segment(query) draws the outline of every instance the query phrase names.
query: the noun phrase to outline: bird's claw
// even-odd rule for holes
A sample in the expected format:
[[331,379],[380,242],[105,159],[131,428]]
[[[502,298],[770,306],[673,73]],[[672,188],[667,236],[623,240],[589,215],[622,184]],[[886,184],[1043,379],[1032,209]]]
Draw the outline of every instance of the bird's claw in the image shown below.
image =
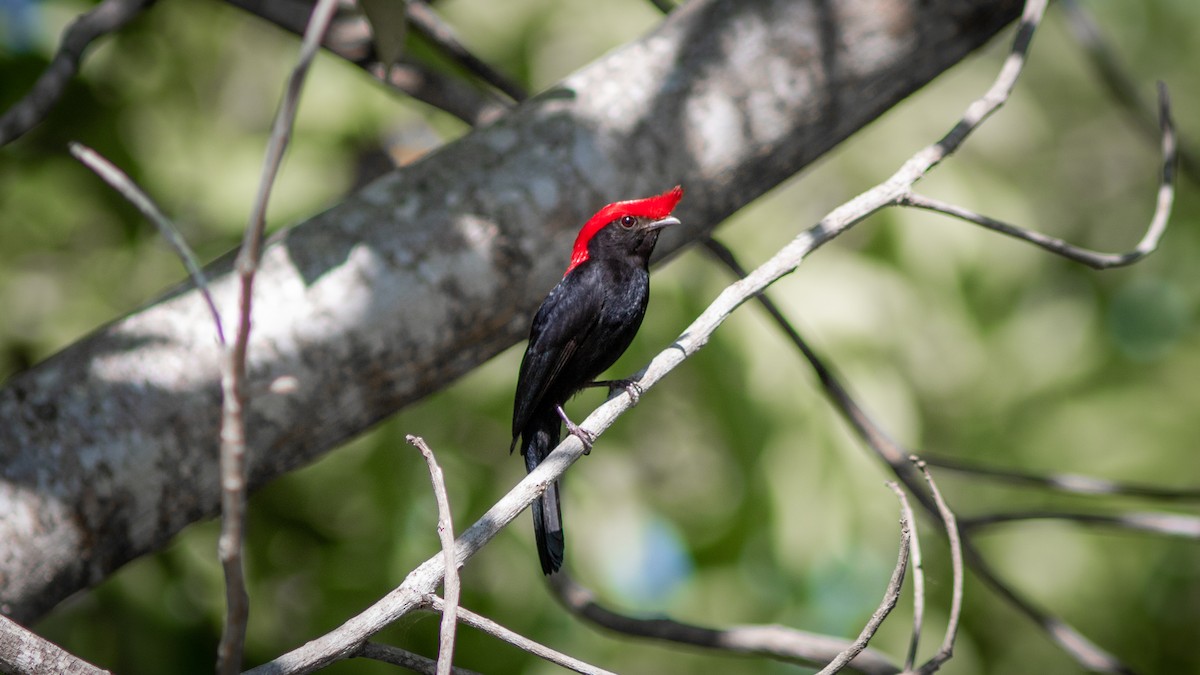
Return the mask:
[[584,448],[583,455],[589,455],[596,439],[596,434],[577,425],[568,422],[567,428],[569,433],[579,438]]
[[631,400],[631,405],[637,405],[641,397],[645,390],[638,382],[631,380],[621,380],[618,384],[623,387],[625,391],[629,396]]
[[589,383],[588,386],[606,386],[609,390],[609,398],[611,399],[617,390],[623,390],[628,394],[631,400],[631,405],[636,405],[639,401],[641,396],[644,392],[644,388],[639,383],[633,379],[623,379],[619,380],[598,381]]

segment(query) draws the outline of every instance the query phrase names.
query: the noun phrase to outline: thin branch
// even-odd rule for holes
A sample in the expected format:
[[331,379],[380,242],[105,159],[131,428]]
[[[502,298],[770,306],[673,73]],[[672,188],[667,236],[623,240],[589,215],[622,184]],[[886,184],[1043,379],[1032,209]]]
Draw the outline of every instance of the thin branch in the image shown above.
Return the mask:
[[938,652],[919,669],[920,675],[929,675],[935,672],[952,657],[954,644],[960,622],[963,601],[964,569],[962,547],[957,520],[954,514],[944,499],[925,463],[915,456],[909,458],[922,473],[932,495],[948,539],[950,549],[953,580],[951,606],[943,642]]
[[[614,675],[613,673],[561,653],[523,636],[491,620],[465,608],[458,608],[458,620],[464,624],[486,633],[498,639],[513,645],[529,653],[569,670],[587,675]],[[429,608],[445,613],[446,601],[432,594],[428,599]]]
[[1171,502],[1183,502],[1200,501],[1200,488],[1183,488],[1175,489],[1145,484],[1120,482],[1076,474],[1056,474],[1042,475],[1023,471],[980,466],[950,457],[922,454],[922,458],[927,464],[958,473],[1020,485],[1044,488],[1071,494],[1132,497]]
[[408,4],[408,17],[414,29],[431,42],[438,50],[487,84],[504,93],[514,101],[520,102],[528,98],[528,93],[519,85],[470,52],[460,41],[452,28],[441,19],[424,0],[411,0]]
[[303,39],[297,63],[289,79],[272,127],[259,186],[240,250],[235,263],[239,278],[238,321],[235,341],[222,355],[222,408],[220,460],[222,518],[218,549],[226,584],[226,619],[218,649],[217,671],[222,675],[231,675],[240,671],[249,609],[243,566],[246,486],[247,481],[245,408],[247,401],[245,382],[247,353],[251,324],[253,284],[261,256],[267,204],[285,150],[288,144],[305,78],[337,6],[337,0],[318,0]]
[[[392,89],[446,112],[473,126],[495,119],[512,107],[491,91],[485,91],[403,55],[388,70],[375,52],[371,28],[363,16],[348,11],[339,15],[322,42],[324,49],[366,71],[379,81]],[[297,35],[303,33],[313,3],[299,0],[226,0],[231,4]]]
[[[548,584],[561,604],[571,613],[607,630],[634,637],[658,640],[719,651],[723,653],[763,656],[780,661],[809,665],[828,663],[852,645],[848,640],[794,629],[778,625],[743,625],[718,629],[694,625],[663,618],[643,618],[621,613],[599,604],[592,592],[577,583],[565,571],[548,577]],[[886,656],[867,648],[850,661],[849,667],[859,672],[875,675],[893,675],[901,671]]]
[[[1086,54],[1092,67],[1115,101],[1125,110],[1136,125],[1148,138],[1157,137],[1160,132],[1154,122],[1154,112],[1139,92],[1139,87],[1122,62],[1119,53],[1106,38],[1090,12],[1076,0],[1062,0],[1058,6],[1063,12],[1069,29]],[[1179,157],[1182,166],[1196,181],[1200,181],[1200,162],[1196,156],[1196,152],[1180,139]]]
[[90,11],[77,17],[65,30],[57,52],[32,89],[0,118],[0,146],[5,145],[24,134],[43,121],[60,99],[68,83],[77,73],[84,53],[95,39],[121,29],[154,0],[105,0]]
[[442,614],[437,675],[448,675],[452,667],[460,592],[460,581],[457,566],[454,559],[454,533],[451,511],[443,474],[430,448],[423,438],[415,435],[407,435],[406,440],[420,451],[426,461],[431,478],[439,515],[437,530],[445,559],[445,571],[444,586],[445,600],[441,609]]
[[[438,663],[425,657],[394,646],[371,642],[367,642],[355,656],[374,660],[398,666],[425,675],[436,675]],[[450,672],[454,675],[481,675],[475,671],[455,667]]]
[[842,670],[864,649],[895,606],[900,596],[907,567],[911,543],[916,540],[912,511],[904,491],[894,482],[888,482],[887,486],[895,493],[901,505],[901,540],[899,548],[898,559],[880,604],[854,643],[841,653],[824,668],[818,671],[817,675],[832,675]]
[[1154,211],[1150,223],[1141,240],[1132,251],[1118,254],[1101,253],[1070,244],[1060,239],[987,217],[964,208],[916,193],[908,190],[898,198],[895,204],[929,210],[955,217],[1033,244],[1053,253],[1099,270],[1130,265],[1140,260],[1154,251],[1166,229],[1174,199],[1174,181],[1177,156],[1176,136],[1171,118],[1169,96],[1164,84],[1159,82],[1162,162],[1161,177]]
[[913,606],[912,629],[908,651],[906,655],[903,669],[906,674],[912,671],[918,653],[920,638],[923,627],[925,604],[925,579],[919,539],[909,503],[905,498],[902,502],[902,508],[906,510],[907,519],[914,524],[910,532],[911,542],[911,560],[913,583]]
[[1190,539],[1200,539],[1200,517],[1182,514],[1150,512],[1114,514],[1104,514],[1043,510],[989,514],[962,519],[961,526],[964,532],[971,532],[996,525],[1033,520],[1061,520],[1096,526],[1106,526]]
[[148,196],[122,171],[90,147],[73,141],[69,146],[71,154],[99,176],[143,214],[152,223],[181,259],[190,277],[205,301],[211,314],[219,343],[224,345],[226,341],[220,314],[212,297],[206,277],[195,255],[172,221],[166,217]]
[[675,9],[674,3],[669,0],[650,0],[651,4],[653,5],[664,14],[668,14]]
[[16,675],[46,675],[52,673],[56,675],[111,675],[111,671],[100,668],[79,658],[45,639],[0,613],[0,672]]

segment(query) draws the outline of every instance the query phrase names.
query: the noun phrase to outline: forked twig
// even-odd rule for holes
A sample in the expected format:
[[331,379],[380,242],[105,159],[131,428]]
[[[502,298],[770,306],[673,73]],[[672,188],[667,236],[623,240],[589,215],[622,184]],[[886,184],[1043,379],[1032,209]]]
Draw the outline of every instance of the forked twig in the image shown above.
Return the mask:
[[407,435],[406,440],[420,451],[426,461],[431,478],[439,515],[437,530],[445,559],[444,600],[441,604],[441,618],[439,657],[437,664],[437,675],[448,675],[452,667],[460,592],[460,580],[455,559],[454,535],[452,516],[443,473],[434,456],[433,452],[423,438],[415,435]]

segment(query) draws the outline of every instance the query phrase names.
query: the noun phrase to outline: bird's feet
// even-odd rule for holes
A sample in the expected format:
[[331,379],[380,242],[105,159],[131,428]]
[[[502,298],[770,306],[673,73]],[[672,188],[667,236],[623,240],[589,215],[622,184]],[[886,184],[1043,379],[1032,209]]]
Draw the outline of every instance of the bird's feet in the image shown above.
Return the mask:
[[589,383],[588,386],[601,386],[608,387],[609,391],[609,397],[611,398],[614,392],[622,388],[630,397],[632,405],[637,405],[641,396],[644,392],[644,388],[635,380],[631,378],[628,379],[597,381]]
[[561,406],[557,406],[557,411],[569,433],[577,437],[583,445],[585,455],[589,455],[596,439],[596,434],[579,426],[570,420]]

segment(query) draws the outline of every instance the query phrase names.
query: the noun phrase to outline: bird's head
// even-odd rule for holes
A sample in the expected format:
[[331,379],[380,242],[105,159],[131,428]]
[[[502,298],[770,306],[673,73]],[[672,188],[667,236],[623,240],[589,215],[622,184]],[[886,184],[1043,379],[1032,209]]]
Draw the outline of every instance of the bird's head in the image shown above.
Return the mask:
[[593,257],[607,255],[640,258],[643,263],[647,261],[654,247],[661,229],[681,222],[670,214],[682,197],[684,191],[679,185],[662,194],[642,199],[614,202],[602,208],[583,225],[575,241],[570,264],[563,276],[569,274],[574,268]]

